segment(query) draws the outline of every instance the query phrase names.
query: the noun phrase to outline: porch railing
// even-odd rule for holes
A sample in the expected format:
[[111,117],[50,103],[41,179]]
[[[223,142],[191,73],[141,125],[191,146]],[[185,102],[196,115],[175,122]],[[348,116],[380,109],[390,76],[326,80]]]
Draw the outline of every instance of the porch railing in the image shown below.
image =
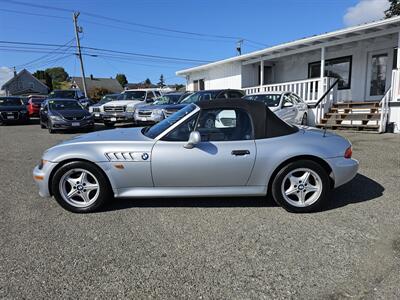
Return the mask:
[[244,89],[247,95],[252,94],[266,92],[278,92],[289,91],[295,93],[301,97],[304,101],[308,103],[312,103],[318,101],[323,94],[328,90],[331,79],[332,78],[327,77],[321,78],[317,78],[295,81],[279,83],[270,84],[245,88]]

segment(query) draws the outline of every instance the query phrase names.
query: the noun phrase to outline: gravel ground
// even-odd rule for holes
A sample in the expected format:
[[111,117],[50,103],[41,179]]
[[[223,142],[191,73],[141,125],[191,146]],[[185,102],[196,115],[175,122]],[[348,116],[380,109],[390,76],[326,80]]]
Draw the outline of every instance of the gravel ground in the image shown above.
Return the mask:
[[0,298],[16,298],[227,298],[231,299],[256,298],[331,298],[400,299],[400,164],[400,135],[341,132],[353,142],[354,157],[362,163],[356,179],[332,192],[330,204],[323,212],[301,215],[289,213],[263,198],[116,200],[103,212],[84,215],[73,214],[64,210],[53,200],[39,198],[30,173],[45,149],[74,134],[50,134],[36,125],[0,127],[0,199],[2,206],[0,213]]

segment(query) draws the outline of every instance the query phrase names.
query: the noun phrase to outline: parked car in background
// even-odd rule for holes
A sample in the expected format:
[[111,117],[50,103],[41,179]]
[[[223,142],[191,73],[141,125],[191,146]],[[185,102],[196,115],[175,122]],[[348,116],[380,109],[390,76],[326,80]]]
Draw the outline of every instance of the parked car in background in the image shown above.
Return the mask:
[[[175,106],[180,101],[190,95],[191,93],[187,92],[183,93],[177,92],[172,92],[174,93],[169,93],[162,96],[152,103],[147,105],[140,106],[135,109],[134,120],[136,124],[144,125],[149,124],[154,124],[164,119],[165,117],[164,109],[168,107],[170,108]],[[184,107],[179,105],[176,107]]]
[[10,124],[14,123],[26,123],[29,121],[29,117],[26,105],[20,97],[16,96],[5,96],[0,98],[0,125]]
[[108,103],[108,102],[117,100],[120,96],[120,94],[107,94],[102,97],[100,101],[88,107],[89,112],[93,115],[95,121],[98,122],[102,121],[102,116],[101,116],[104,111],[104,104]]
[[29,116],[30,117],[38,117],[39,115],[41,105],[43,102],[47,97],[48,96],[42,95],[32,95],[28,96],[27,108]]
[[236,99],[242,98],[246,94],[242,90],[228,89],[219,89],[217,90],[204,90],[195,92],[191,94],[183,99],[178,103],[165,106],[163,110],[165,117],[169,117],[170,116],[182,108],[189,104],[207,100]]
[[117,123],[134,123],[134,114],[135,110],[138,106],[143,105],[154,102],[154,99],[160,97],[161,93],[156,89],[137,89],[133,90],[126,90],[118,96],[118,101],[114,101],[107,103],[103,106],[104,112],[102,115],[102,118],[105,126],[109,127],[113,127]]
[[270,108],[271,112],[272,111],[283,120],[289,123],[294,124],[307,125],[307,118],[308,106],[299,96],[294,93],[290,92],[267,92],[263,93],[255,94],[242,97],[246,100],[251,100],[260,101]]
[[90,99],[86,97],[85,96],[83,92],[78,89],[70,89],[66,90],[55,90],[51,92],[48,96],[48,99],[73,99],[77,100],[81,103],[83,107],[88,108],[89,106],[94,104],[94,102]]
[[69,99],[47,99],[43,104],[40,113],[40,122],[41,128],[48,128],[49,133],[53,133],[57,130],[64,130],[73,129],[78,130],[82,129],[91,130],[94,128],[94,122],[93,117],[77,100]]
[[[280,119],[261,102],[238,100],[205,101],[188,105],[172,116],[151,127],[139,128],[127,128],[93,133],[79,136],[46,150],[40,164],[34,169],[33,174],[42,197],[53,196],[62,207],[73,212],[92,212],[103,206],[111,198],[147,197],[151,202],[153,197],[244,196],[266,196],[269,192],[278,204],[291,212],[308,212],[321,209],[328,201],[331,188],[340,186],[351,180],[357,174],[358,162],[352,159],[351,145],[348,140],[337,135],[312,128],[299,128]],[[212,127],[204,127],[202,121],[212,114],[215,120],[222,120],[224,115],[231,115],[235,118],[222,126],[216,121]]]

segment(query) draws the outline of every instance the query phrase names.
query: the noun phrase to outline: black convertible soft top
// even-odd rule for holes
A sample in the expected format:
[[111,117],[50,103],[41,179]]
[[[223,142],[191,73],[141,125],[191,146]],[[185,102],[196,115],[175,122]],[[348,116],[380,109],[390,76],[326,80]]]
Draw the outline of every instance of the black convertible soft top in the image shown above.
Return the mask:
[[236,99],[220,100],[202,101],[195,103],[202,109],[244,109],[249,115],[251,117],[254,129],[254,133],[255,139],[261,139],[282,136],[294,133],[298,131],[297,127],[288,124],[275,115],[263,102],[251,100]]

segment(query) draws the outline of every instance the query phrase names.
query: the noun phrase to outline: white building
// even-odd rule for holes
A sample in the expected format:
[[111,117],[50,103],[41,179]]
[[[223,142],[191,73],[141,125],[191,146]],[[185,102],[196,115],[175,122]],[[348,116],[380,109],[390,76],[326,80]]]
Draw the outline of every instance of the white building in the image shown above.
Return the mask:
[[179,71],[175,74],[186,78],[188,90],[231,88],[244,89],[248,94],[266,91],[291,91],[300,95],[311,107],[317,103],[317,108],[310,109],[310,122],[320,124],[322,119],[334,104],[341,103],[379,101],[380,125],[380,131],[384,131],[386,127],[386,117],[389,122],[394,122],[394,130],[398,132],[400,128],[400,78],[399,74],[400,60],[400,54],[398,50],[400,43],[400,17],[392,18],[297,40],[250,53]]

